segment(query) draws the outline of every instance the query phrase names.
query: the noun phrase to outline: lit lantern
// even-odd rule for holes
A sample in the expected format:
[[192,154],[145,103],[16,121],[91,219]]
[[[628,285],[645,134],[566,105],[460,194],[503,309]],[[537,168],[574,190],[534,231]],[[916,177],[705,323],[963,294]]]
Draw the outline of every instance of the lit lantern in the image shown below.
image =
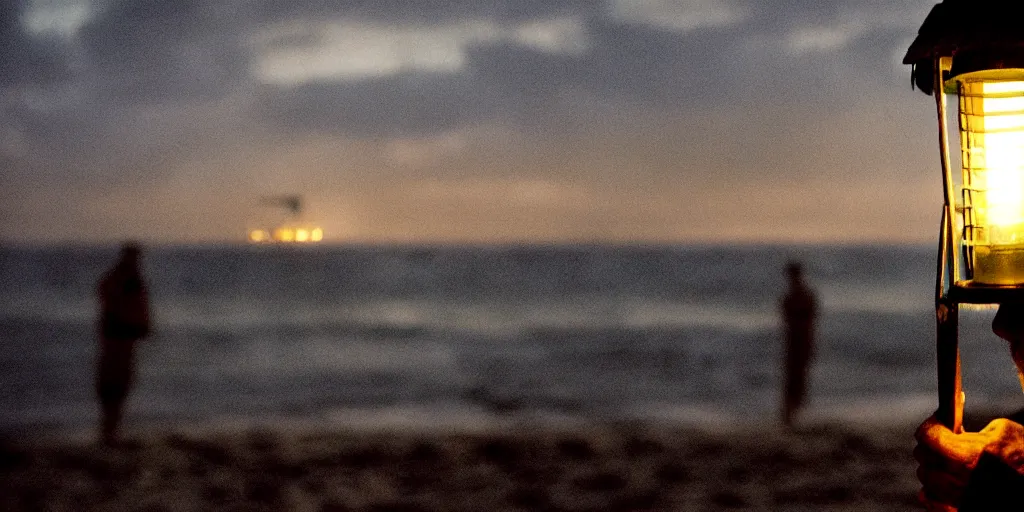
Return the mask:
[[[960,304],[996,304],[1024,300],[1024,32],[1016,15],[999,15],[997,7],[1007,3],[994,0],[946,0],[932,8],[903,62],[913,65],[912,82],[922,91],[935,97],[938,115],[939,137],[944,190],[944,204],[940,235],[936,293],[939,420],[955,431],[960,431],[963,410],[958,343],[958,312]],[[947,95],[956,95],[958,107],[960,172],[954,177],[947,114]]]

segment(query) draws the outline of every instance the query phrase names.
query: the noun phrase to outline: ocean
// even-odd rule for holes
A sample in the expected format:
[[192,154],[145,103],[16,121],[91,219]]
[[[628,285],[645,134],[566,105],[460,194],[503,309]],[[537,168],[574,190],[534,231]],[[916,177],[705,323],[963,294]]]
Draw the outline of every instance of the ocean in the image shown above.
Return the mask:
[[[782,354],[778,302],[785,290],[784,267],[788,260],[800,260],[820,303],[816,354],[810,381],[806,421],[898,423],[923,419],[936,406],[933,302],[935,247],[847,246],[328,246],[152,246],[142,255],[154,316],[154,335],[141,345],[136,386],[128,404],[127,425],[260,425],[277,423],[350,426],[469,427],[503,421],[648,421],[710,426],[778,423]],[[0,432],[89,429],[97,420],[93,383],[96,342],[96,282],[117,256],[116,246],[36,247],[0,246]],[[993,310],[962,312],[962,347],[967,407],[1019,407],[1024,400],[1006,345],[989,331]]]

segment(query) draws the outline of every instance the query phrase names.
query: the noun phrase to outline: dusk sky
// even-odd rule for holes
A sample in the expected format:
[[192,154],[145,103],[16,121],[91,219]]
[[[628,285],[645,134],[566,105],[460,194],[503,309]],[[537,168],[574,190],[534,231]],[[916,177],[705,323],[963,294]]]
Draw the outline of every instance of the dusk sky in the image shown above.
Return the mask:
[[900,61],[935,0],[179,0],[18,0],[0,2],[0,240],[12,243],[92,243],[134,238],[153,243],[241,241],[250,225],[268,217],[261,195],[302,193],[308,219],[321,224],[330,242],[385,243],[762,243],[929,243],[936,239],[942,198],[933,100],[910,88],[909,68]]

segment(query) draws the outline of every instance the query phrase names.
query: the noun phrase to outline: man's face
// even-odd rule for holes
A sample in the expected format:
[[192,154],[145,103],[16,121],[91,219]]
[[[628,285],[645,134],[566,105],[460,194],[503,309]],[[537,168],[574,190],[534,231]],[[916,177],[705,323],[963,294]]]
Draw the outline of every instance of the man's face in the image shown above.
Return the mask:
[[1012,357],[1022,378],[1022,386],[1024,386],[1024,303],[1001,304],[993,323],[993,332],[1009,343]]

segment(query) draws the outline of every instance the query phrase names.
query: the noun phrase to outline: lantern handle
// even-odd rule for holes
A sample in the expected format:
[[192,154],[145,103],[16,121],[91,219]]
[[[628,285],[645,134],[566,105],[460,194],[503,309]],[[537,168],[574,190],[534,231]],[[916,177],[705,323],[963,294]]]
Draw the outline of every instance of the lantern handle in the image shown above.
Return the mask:
[[958,345],[958,305],[954,302],[944,302],[938,304],[936,308],[937,328],[937,362],[939,406],[936,412],[936,418],[944,425],[952,431],[959,434],[963,432],[962,424],[964,405],[964,395],[962,391],[961,363]]
[[[934,82],[933,92],[935,97],[938,120],[939,136],[939,144],[944,196],[944,200],[947,210],[945,214],[949,219],[944,221],[944,230],[946,222],[952,223],[951,215],[956,206],[955,191],[953,182],[948,139],[949,134],[948,125],[947,104],[944,89],[945,89],[943,79],[945,72],[952,68],[952,58],[936,56],[934,60]],[[950,285],[954,284],[960,278],[960,271],[958,258],[954,257],[950,259],[952,278]]]
[[938,407],[935,417],[954,433],[962,433],[962,422],[964,405],[962,389],[961,364],[958,343],[958,303],[954,300],[950,300],[946,292],[951,284],[948,280],[951,260],[955,259],[952,246],[953,239],[952,210],[947,204],[943,209],[938,255],[938,272],[936,280],[936,348]]

